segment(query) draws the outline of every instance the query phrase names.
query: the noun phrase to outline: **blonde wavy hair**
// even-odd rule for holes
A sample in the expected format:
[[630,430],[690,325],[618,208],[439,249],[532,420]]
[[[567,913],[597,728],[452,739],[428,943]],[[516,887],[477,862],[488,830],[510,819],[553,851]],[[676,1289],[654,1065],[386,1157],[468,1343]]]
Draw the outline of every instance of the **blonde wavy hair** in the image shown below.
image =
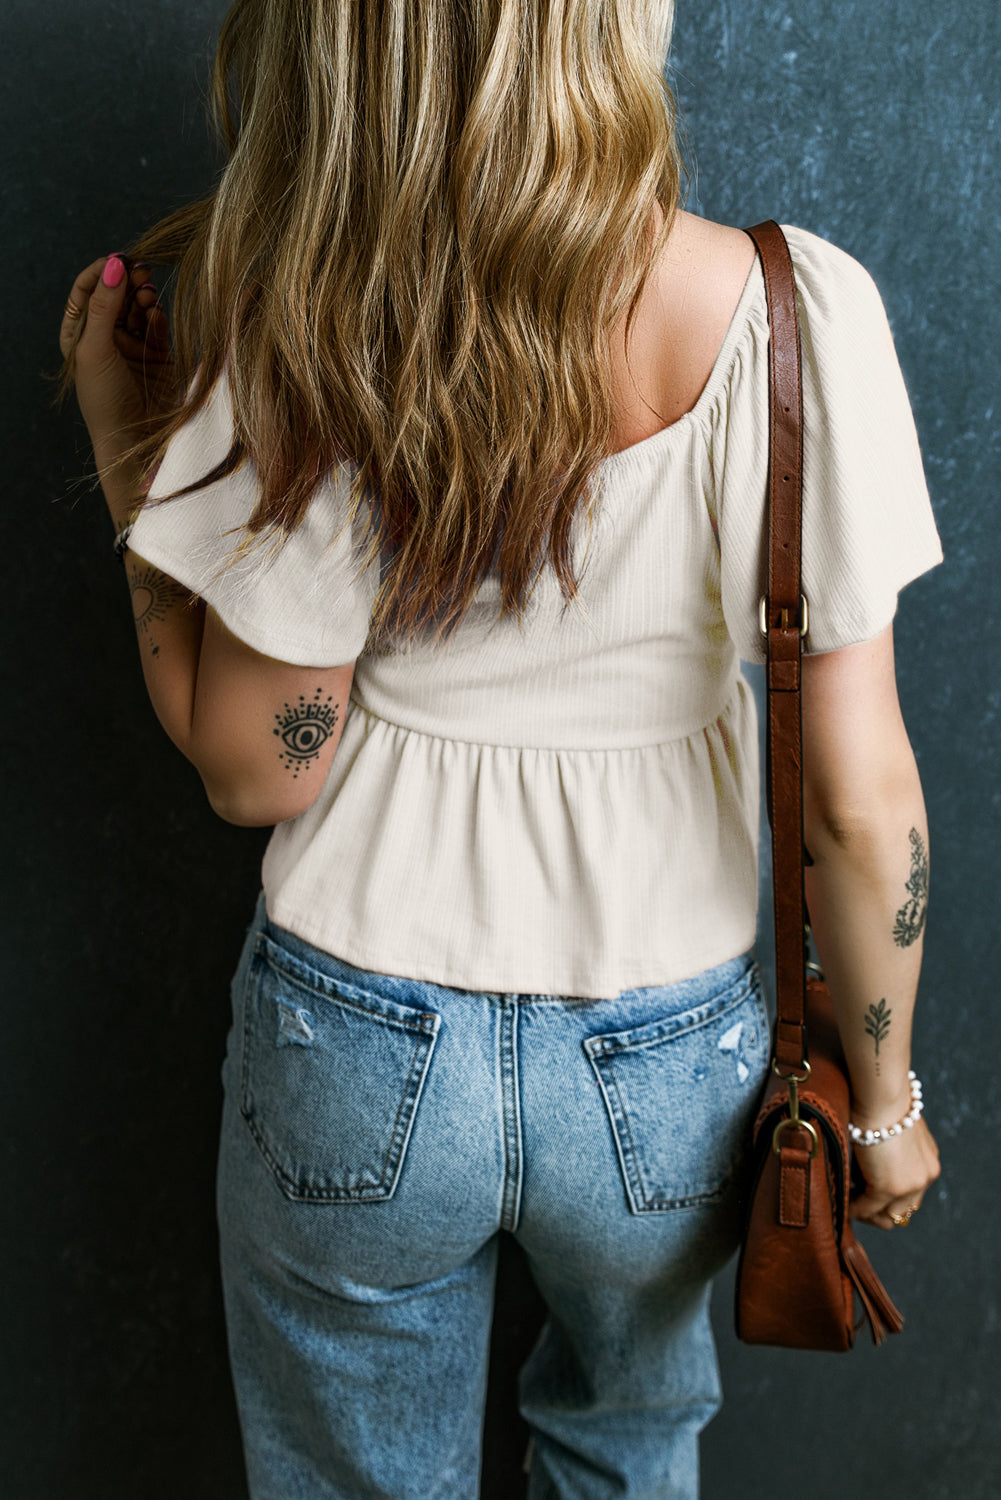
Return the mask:
[[521,616],[540,567],[551,563],[567,603],[577,596],[571,530],[579,506],[593,518],[593,469],[608,452],[615,416],[610,389],[610,332],[625,318],[626,349],[639,298],[680,205],[681,164],[674,101],[664,75],[674,0],[236,0],[223,23],[213,70],[213,116],[230,155],[214,193],[160,222],[130,248],[136,259],[178,265],[172,319],[181,403],[154,422],[137,450],[150,468],[227,370],[234,399],[234,442],[226,461],[180,495],[197,489],[253,459],[261,488],[248,531],[297,527],[319,480],[338,460],[354,465],[351,510],[368,498],[384,569],[369,636],[374,645],[435,626],[436,639],[452,632],[488,571],[498,570],[502,613]]

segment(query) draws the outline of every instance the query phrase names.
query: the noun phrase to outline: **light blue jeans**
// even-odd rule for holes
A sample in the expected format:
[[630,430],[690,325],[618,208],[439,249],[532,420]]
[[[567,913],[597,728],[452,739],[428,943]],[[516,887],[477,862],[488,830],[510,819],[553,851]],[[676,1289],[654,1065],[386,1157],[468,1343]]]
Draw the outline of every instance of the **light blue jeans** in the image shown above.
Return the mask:
[[721,1402],[708,1310],[709,1283],[737,1246],[742,1190],[742,1151],[768,1064],[769,1030],[759,971],[751,952],[680,983],[630,990],[608,1000],[468,991],[356,969],[269,922],[260,898],[234,979],[218,1181],[221,1257],[230,1355],[252,1500],[477,1500],[498,1232],[507,1229],[519,1242],[550,1314],[518,1379],[519,1408],[531,1430],[529,1500],[694,1500],[698,1489],[698,1434]]

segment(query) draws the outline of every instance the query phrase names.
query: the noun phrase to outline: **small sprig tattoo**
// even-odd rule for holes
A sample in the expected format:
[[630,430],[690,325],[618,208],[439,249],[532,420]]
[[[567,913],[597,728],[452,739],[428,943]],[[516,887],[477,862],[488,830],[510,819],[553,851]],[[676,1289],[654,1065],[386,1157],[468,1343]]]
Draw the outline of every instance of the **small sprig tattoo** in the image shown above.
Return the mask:
[[296,779],[301,768],[315,759],[332,733],[338,720],[339,704],[334,704],[330,695],[321,703],[322,689],[318,687],[313,699],[309,701],[301,694],[296,705],[285,704],[283,713],[274,715],[278,725],[272,732],[282,740],[280,758]]
[[866,1033],[873,1037],[875,1047],[877,1076],[880,1072],[880,1066],[878,1061],[880,1045],[889,1031],[892,1008],[887,1007],[886,998],[881,998],[877,1005],[870,1003],[864,1023]]
[[908,899],[896,914],[893,935],[896,946],[907,947],[913,944],[921,934],[925,923],[927,912],[929,877],[929,863],[926,848],[917,828],[911,828],[909,835],[911,850],[911,867],[910,876],[906,884]]

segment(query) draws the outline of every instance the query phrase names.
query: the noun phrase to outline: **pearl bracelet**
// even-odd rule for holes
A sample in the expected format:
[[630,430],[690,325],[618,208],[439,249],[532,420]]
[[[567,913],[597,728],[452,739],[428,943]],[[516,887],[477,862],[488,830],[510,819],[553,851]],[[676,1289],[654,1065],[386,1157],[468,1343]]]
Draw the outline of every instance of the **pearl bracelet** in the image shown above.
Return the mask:
[[863,1129],[851,1123],[848,1126],[848,1132],[853,1144],[861,1146],[872,1146],[892,1137],[902,1134],[905,1129],[911,1129],[920,1116],[923,1110],[922,1086],[912,1069],[908,1074],[911,1099],[911,1107],[905,1116],[893,1124],[876,1129]]

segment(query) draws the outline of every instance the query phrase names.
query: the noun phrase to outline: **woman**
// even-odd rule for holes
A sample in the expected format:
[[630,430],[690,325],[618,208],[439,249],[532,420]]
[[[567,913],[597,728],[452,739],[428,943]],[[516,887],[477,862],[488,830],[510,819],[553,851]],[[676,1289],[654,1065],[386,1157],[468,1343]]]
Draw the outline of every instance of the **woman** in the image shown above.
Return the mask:
[[[199,772],[214,811],[240,826],[275,826],[234,987],[218,1187],[229,1347],[253,1498],[475,1496],[498,1230],[518,1237],[551,1315],[520,1377],[533,1498],[695,1496],[698,1434],[720,1402],[707,1305],[711,1279],[737,1246],[741,1152],[768,1063],[768,1025],[755,953],[758,779],[754,707],[738,659],[758,661],[767,432],[767,320],[761,272],[746,234],[681,212],[672,106],[661,76],[672,16],[669,1],[237,0],[222,29],[215,94],[231,156],[216,193],[77,277],[60,333],[132,587],[145,680],[162,726]],[[803,690],[808,905],[850,1064],[855,1124],[882,1128],[908,1111],[911,1025],[927,907],[928,833],[919,779],[896,699],[891,625],[900,588],[942,559],[907,397],[878,290],[858,262],[806,230],[789,227],[805,356],[804,587],[811,607]],[[910,1221],[939,1165],[924,1121],[856,1154],[866,1183],[853,1212],[883,1229]],[[148,267],[179,260],[172,344]]]

